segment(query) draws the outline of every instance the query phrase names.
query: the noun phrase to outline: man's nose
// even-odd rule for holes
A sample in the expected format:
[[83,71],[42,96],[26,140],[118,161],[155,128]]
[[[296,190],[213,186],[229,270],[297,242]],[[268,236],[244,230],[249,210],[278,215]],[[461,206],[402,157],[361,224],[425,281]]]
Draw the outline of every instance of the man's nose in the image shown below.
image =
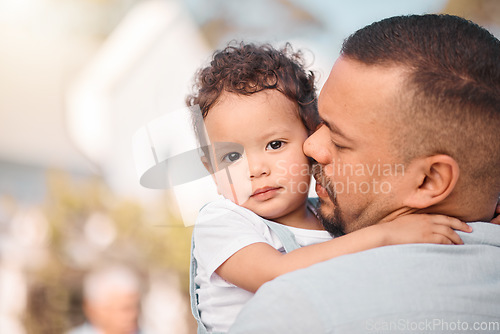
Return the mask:
[[247,157],[248,159],[250,178],[252,179],[268,175],[271,173],[270,167],[266,160],[263,156],[265,154],[258,154],[254,155],[250,155]]
[[330,162],[330,158],[328,138],[328,129],[325,125],[321,125],[312,135],[307,138],[303,145],[303,150],[305,154],[313,159],[320,164],[327,164]]

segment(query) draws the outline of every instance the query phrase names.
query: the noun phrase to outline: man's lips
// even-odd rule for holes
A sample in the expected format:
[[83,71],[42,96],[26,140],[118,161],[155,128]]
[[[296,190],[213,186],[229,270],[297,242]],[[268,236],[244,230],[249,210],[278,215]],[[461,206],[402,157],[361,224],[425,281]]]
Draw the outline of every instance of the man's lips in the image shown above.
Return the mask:
[[314,165],[313,168],[313,176],[316,181],[316,185],[315,189],[318,196],[318,197],[323,198],[328,198],[329,194],[327,188],[323,185],[326,180],[324,178],[323,171],[320,165]]
[[329,195],[326,189],[318,182],[317,181],[315,189],[318,196],[318,197],[323,198],[329,198]]

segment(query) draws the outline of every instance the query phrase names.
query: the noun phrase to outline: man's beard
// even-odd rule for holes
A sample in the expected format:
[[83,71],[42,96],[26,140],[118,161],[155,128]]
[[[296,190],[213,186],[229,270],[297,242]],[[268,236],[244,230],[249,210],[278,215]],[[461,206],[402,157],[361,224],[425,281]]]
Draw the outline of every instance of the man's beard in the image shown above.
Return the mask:
[[318,183],[327,191],[328,195],[333,206],[333,211],[329,213],[323,212],[321,207],[325,208],[326,203],[323,199],[319,198],[317,210],[319,219],[326,231],[328,231],[331,235],[336,237],[341,236],[345,234],[344,227],[344,222],[341,217],[341,210],[338,204],[336,196],[335,187],[333,183],[328,179],[324,173],[322,166],[318,164],[313,164],[313,174],[316,181]]
[[338,208],[336,200],[332,201],[335,208],[333,212],[328,214],[323,212],[321,208],[323,201],[320,197],[317,210],[319,219],[326,231],[328,231],[332,236],[336,237],[341,236],[345,234],[343,226],[343,222],[340,215],[340,209]]

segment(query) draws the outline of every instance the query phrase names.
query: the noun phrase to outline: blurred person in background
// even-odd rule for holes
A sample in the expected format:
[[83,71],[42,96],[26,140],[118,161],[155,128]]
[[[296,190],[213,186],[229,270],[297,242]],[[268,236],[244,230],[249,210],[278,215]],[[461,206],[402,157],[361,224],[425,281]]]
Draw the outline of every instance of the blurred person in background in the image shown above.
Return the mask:
[[136,273],[127,267],[114,265],[102,268],[91,272],[84,278],[83,289],[84,304],[83,307],[87,322],[69,331],[67,334],[141,334],[138,325],[138,319],[140,312],[141,283]]

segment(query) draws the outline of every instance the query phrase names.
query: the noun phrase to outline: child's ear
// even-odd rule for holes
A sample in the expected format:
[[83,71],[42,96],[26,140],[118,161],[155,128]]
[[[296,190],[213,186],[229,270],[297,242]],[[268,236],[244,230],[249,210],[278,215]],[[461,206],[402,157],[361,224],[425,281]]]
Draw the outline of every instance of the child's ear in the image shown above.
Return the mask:
[[201,156],[201,161],[204,166],[207,170],[207,171],[213,175],[213,169],[211,164],[209,160],[206,156]]
[[215,177],[213,168],[212,167],[212,163],[211,165],[210,159],[205,156],[201,156],[201,162],[202,162],[204,166],[211,175],[212,178],[216,186],[218,194],[222,194],[219,189],[219,188],[216,177]]
[[423,209],[439,203],[443,201],[448,197],[455,187],[459,176],[459,167],[457,162],[451,157],[447,155],[436,155],[434,156],[418,159],[412,163],[412,169],[410,177],[414,180],[410,194],[405,200],[405,205],[412,208]]

